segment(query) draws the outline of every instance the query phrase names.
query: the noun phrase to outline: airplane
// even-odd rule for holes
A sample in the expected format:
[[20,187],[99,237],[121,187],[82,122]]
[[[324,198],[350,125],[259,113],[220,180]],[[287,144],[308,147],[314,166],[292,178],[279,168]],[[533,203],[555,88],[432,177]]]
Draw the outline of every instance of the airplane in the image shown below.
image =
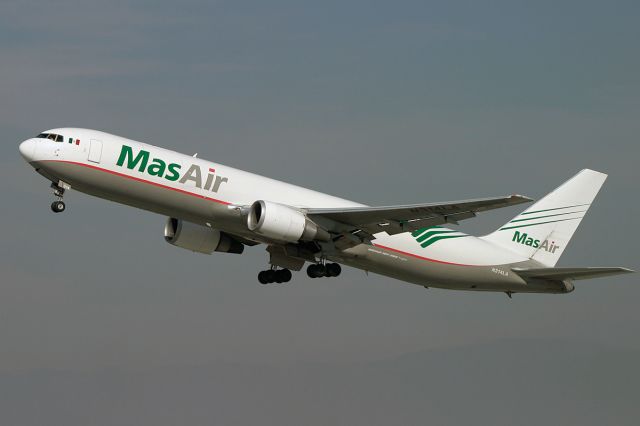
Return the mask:
[[510,297],[515,293],[543,293],[560,294],[572,292],[576,280],[634,272],[622,267],[554,267],[608,175],[592,170],[584,169],[492,233],[479,237],[472,236],[451,227],[482,212],[534,201],[526,196],[514,195],[457,201],[373,207],[286,183],[180,153],[95,130],[79,128],[58,128],[45,131],[19,144],[20,154],[37,172],[50,181],[55,200],[50,207],[57,214],[67,209],[62,197],[71,188],[87,194],[166,216],[164,239],[172,245],[198,253],[210,254],[217,252],[241,254],[246,246],[264,244],[269,255],[269,267],[258,274],[258,281],[263,284],[287,282],[308,263],[306,273],[310,278],[335,277],[341,275],[341,264],[429,288],[506,293]]

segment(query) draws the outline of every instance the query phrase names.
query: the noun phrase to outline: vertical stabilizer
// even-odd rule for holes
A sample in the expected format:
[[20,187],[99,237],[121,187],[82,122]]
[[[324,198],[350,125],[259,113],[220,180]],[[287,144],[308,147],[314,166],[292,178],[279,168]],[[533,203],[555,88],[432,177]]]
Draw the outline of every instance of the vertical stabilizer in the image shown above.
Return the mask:
[[481,237],[487,241],[499,245],[526,257],[537,261],[547,266],[555,266],[581,221],[607,177],[606,174],[588,169],[584,169],[506,224],[491,234]]

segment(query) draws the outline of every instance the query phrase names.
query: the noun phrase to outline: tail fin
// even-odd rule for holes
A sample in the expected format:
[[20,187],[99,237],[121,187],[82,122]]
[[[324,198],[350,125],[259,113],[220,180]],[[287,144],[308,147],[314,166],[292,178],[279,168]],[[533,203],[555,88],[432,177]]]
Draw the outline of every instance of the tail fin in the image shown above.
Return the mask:
[[608,175],[588,169],[584,169],[509,222],[491,234],[481,237],[485,240],[499,245],[526,257],[537,261],[546,266],[555,266],[588,209]]

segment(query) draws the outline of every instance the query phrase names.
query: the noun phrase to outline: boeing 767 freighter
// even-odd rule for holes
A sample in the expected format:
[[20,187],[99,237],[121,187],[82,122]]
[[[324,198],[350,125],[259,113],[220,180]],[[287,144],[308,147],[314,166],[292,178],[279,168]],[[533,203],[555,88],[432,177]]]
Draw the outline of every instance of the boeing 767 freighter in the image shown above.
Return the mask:
[[257,275],[261,284],[286,282],[308,262],[307,275],[313,278],[340,276],[342,264],[427,287],[461,290],[503,292],[510,296],[514,293],[567,293],[573,291],[575,280],[633,272],[621,267],[554,267],[608,175],[587,169],[581,171],[510,221],[488,235],[475,237],[449,227],[480,212],[533,201],[527,197],[515,195],[448,202],[372,207],[154,146],[98,131],[78,128],[50,129],[21,143],[19,149],[22,155],[36,171],[50,181],[56,199],[50,207],[57,213],[65,210],[64,193],[71,188],[95,196],[167,216],[164,239],[174,246],[205,254],[216,252],[242,253],[245,246],[266,244],[270,267]]

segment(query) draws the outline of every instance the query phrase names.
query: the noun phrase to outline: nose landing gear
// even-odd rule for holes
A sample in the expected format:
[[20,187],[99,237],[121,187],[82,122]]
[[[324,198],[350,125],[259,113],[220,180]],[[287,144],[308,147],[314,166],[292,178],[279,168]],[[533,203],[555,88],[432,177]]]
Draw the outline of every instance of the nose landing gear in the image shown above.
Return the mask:
[[66,209],[66,205],[62,200],[66,189],[70,189],[70,185],[62,181],[57,182],[59,183],[52,183],[51,186],[54,196],[59,199],[51,204],[51,210],[56,213],[62,212]]

